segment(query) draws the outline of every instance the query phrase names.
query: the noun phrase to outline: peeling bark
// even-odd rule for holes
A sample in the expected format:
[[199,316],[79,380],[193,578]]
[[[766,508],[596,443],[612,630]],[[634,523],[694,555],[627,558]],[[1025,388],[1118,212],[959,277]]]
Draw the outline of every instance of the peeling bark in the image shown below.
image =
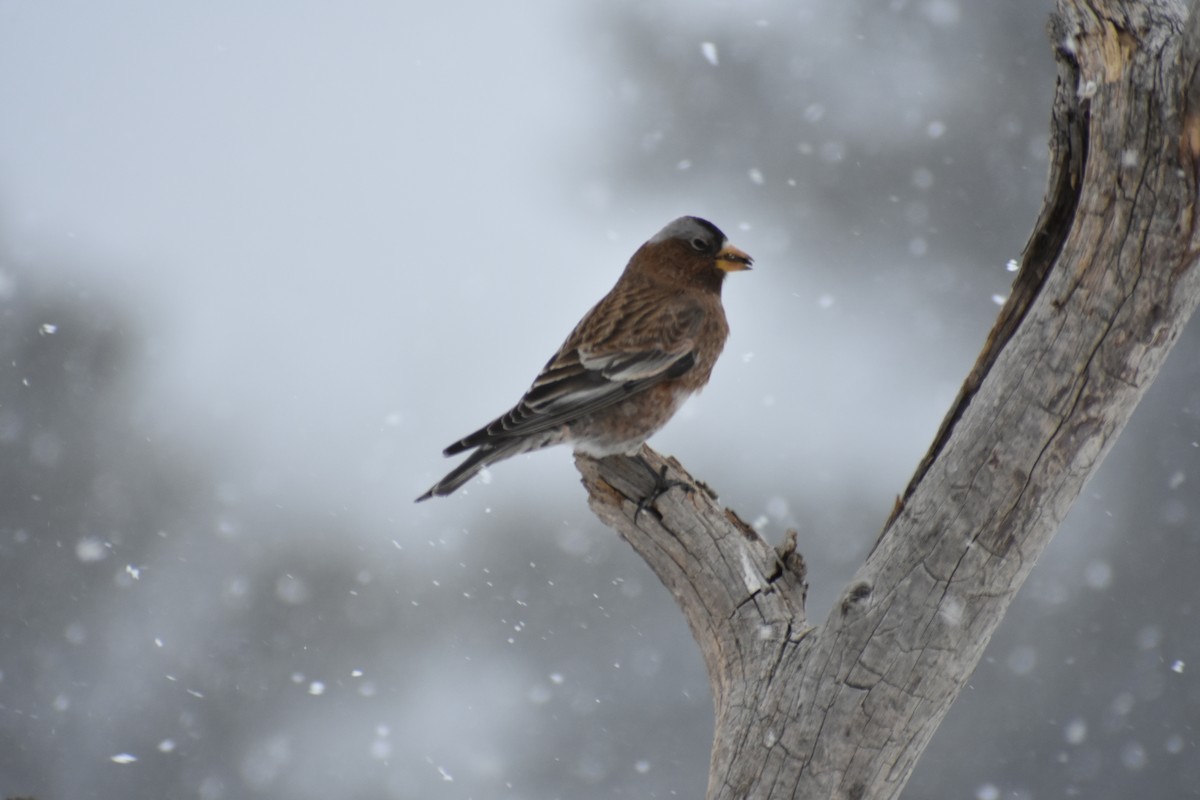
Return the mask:
[[1060,68],[1052,115],[1047,193],[1014,285],[979,358],[876,544],[824,624],[811,626],[804,615],[805,575],[793,536],[777,551],[675,463],[645,449],[649,463],[695,489],[671,491],[638,516],[637,503],[651,488],[646,470],[626,457],[576,458],[595,513],[632,544],[676,597],[700,646],[713,687],[716,722],[708,798],[892,798],[899,795],[917,760],[972,671],[1016,592],[1157,373],[1200,298],[1196,212],[1200,124],[1200,20],[1177,2],[1061,1],[1048,29]]

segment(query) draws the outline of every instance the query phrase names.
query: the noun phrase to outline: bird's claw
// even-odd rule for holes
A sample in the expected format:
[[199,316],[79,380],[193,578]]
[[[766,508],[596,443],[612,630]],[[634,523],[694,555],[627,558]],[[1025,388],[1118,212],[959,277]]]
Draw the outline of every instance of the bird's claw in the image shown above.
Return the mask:
[[650,474],[654,481],[651,491],[637,503],[633,520],[635,524],[643,511],[650,507],[664,494],[672,488],[677,487],[681,488],[688,492],[695,492],[695,487],[686,482],[666,477],[668,466],[664,465],[657,472],[642,458],[637,459]]

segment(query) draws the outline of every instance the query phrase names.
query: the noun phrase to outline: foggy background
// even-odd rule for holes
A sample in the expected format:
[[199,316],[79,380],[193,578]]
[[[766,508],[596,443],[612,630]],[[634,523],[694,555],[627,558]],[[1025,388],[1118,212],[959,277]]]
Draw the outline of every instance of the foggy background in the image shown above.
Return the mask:
[[[508,408],[641,242],[679,214],[707,216],[757,263],[724,285],[732,335],[710,383],[651,444],[678,458],[773,543],[794,526],[810,570],[810,618],[817,623],[869,548],[983,343],[1041,203],[1054,64],[1043,30],[1049,2],[969,3],[960,0],[550,3],[0,3],[0,794],[52,798],[697,798],[705,789],[713,712],[701,660],[673,600],[629,548],[591,515],[566,448],[507,461],[451,498],[411,502],[451,466],[440,449]],[[1193,326],[1029,580],[906,789],[905,798],[1191,797],[1199,784],[1200,335]]]

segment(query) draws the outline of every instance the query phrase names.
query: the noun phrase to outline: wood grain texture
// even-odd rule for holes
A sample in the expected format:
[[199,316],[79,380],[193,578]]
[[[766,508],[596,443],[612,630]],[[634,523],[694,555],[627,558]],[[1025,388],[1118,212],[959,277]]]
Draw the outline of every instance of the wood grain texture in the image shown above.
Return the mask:
[[1052,115],[1050,172],[1044,206],[1027,245],[1012,294],[945,421],[874,548],[823,625],[813,627],[805,620],[803,562],[793,549],[771,547],[688,476],[677,463],[643,451],[654,469],[669,463],[669,476],[697,487],[671,490],[635,518],[637,503],[652,487],[646,469],[628,457],[576,458],[595,513],[630,542],[672,592],[690,623],[711,677],[717,717],[708,798],[892,798],[899,795],[914,765],[976,665],[1013,597],[1154,378],[1200,298],[1196,209],[1200,131],[1200,21],[1175,2],[1062,2],[1048,29],[1060,68]]

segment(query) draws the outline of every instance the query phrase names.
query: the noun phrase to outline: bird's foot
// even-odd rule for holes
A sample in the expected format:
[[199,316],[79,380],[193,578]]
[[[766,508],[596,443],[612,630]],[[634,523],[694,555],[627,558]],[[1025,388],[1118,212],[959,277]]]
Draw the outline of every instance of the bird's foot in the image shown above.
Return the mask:
[[643,456],[639,455],[635,459],[647,470],[654,482],[650,492],[638,502],[633,519],[635,525],[640,514],[655,503],[658,499],[672,488],[677,487],[681,488],[688,492],[694,492],[696,488],[687,482],[666,478],[668,466],[664,464],[658,472],[647,462]]

